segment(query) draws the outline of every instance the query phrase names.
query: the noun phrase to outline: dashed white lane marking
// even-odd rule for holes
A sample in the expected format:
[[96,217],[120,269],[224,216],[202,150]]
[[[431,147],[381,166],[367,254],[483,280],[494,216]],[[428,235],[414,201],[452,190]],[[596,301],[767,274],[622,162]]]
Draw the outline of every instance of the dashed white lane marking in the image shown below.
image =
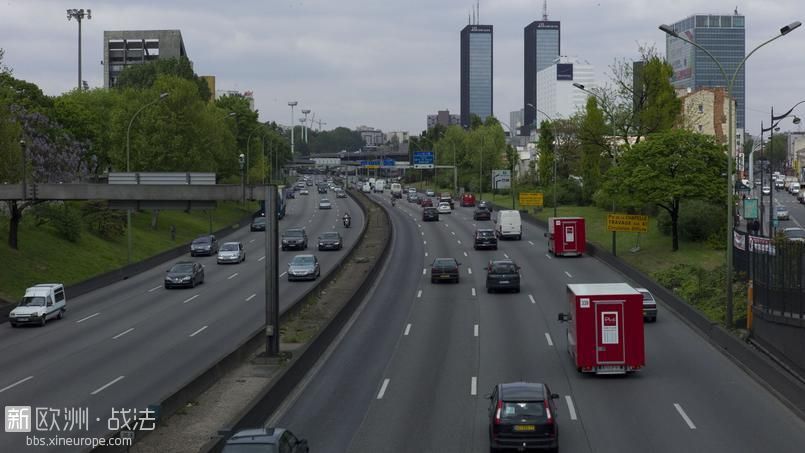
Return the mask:
[[0,393],[1,393],[12,388],[17,386],[29,380],[33,379],[34,375],[31,375],[20,380],[5,387],[1,389],[0,388]]
[[423,232],[421,232],[421,235],[423,236],[426,234]]
[[477,394],[477,377],[475,376],[474,375],[471,379],[471,385],[470,394],[474,396],[475,395]]
[[468,268],[468,274],[472,275],[470,274],[472,274],[472,269],[470,268]]
[[504,257],[507,259],[509,259],[509,256],[505,253],[504,252]]
[[265,256],[262,256],[262,257],[257,260],[259,261],[263,261],[265,258]]
[[552,259],[552,258],[549,253],[546,253],[545,255],[548,259]]
[[535,244],[531,241],[528,241],[529,244],[533,246]]
[[205,325],[196,331],[190,334],[189,337],[193,337],[206,329],[207,329],[208,326]]
[[428,252],[425,252],[425,257],[428,257]]
[[189,298],[184,301],[183,300],[183,304],[186,303],[187,303],[199,297],[199,294],[197,294]]
[[281,275],[280,273],[280,277],[285,276],[287,273],[287,271],[283,272]]
[[96,312],[98,313],[95,313],[86,317],[76,321],[76,323],[81,323],[87,320],[95,317],[99,315],[100,313],[101,312]]
[[472,288],[471,290],[472,296],[476,296],[476,292],[475,288]]
[[529,298],[532,304],[535,304],[536,303],[534,298],[533,295],[529,294]]
[[569,415],[570,415],[571,420],[577,420],[577,416],[575,408],[572,399],[570,395],[566,395],[565,398],[567,403]]
[[387,388],[390,381],[390,380],[391,379],[388,378],[384,379],[384,380],[380,390],[379,391],[377,397],[377,399],[382,399],[385,393]]
[[422,225],[420,224],[417,225],[419,226],[417,227],[422,228]]
[[454,231],[450,233],[453,233],[451,234],[455,236],[456,233]]
[[422,294],[422,290],[418,290],[417,294],[417,298],[421,298]]
[[155,287],[148,290],[149,294],[150,293],[157,290],[158,289],[162,287],[162,285],[158,285],[160,286],[155,286]]
[[458,239],[457,242],[460,246],[461,242],[460,239],[459,241]]
[[251,243],[255,242],[255,239],[252,239],[248,242]]
[[677,411],[686,423],[690,429],[696,429],[696,427],[688,416],[683,409],[680,404],[676,403],[674,403],[674,407],[675,407]]
[[573,278],[571,274],[569,272],[565,271],[564,273],[570,278]]
[[427,241],[425,241],[427,240],[423,241],[423,245],[427,245]]
[[99,393],[105,389],[118,382],[123,379],[124,379],[125,376],[120,376],[99,388],[92,392],[91,391],[91,395],[95,395]]
[[444,225],[446,228],[449,227],[449,224],[445,223]]
[[549,346],[553,346],[553,342],[551,337],[549,333],[547,332],[545,332],[545,334],[546,340]]
[[135,329],[132,327],[112,337],[113,339],[117,339],[129,333]]
[[476,324],[474,326],[474,336],[477,337],[479,336],[479,326],[480,325]]
[[411,324],[409,322],[406,327],[404,333],[405,336],[408,336],[411,328]]
[[423,275],[426,275],[427,271],[427,268],[423,268]]
[[227,279],[231,279],[237,276],[239,274],[237,273],[238,272],[234,273],[227,278]]
[[465,257],[468,257],[468,253],[466,251],[464,252],[463,252]]
[[248,296],[245,300],[245,301],[249,301],[255,297],[256,297],[256,293],[251,294],[253,295]]

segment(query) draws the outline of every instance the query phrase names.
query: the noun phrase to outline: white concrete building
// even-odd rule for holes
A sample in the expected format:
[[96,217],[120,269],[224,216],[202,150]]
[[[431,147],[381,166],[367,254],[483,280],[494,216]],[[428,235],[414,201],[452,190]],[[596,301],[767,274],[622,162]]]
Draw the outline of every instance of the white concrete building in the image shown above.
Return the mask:
[[586,61],[582,61],[575,58],[560,56],[553,64],[537,73],[537,127],[547,118],[539,110],[546,113],[555,120],[563,118],[568,118],[585,108],[588,94],[572,85],[576,83],[583,84],[588,90],[596,85],[594,67]]

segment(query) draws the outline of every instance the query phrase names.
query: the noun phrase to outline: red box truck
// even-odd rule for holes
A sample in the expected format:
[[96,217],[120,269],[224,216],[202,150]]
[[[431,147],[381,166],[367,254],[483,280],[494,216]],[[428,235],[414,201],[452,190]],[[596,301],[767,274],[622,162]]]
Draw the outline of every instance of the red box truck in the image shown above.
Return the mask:
[[583,217],[548,217],[548,231],[545,235],[548,239],[548,249],[556,256],[581,256],[585,251],[586,244],[585,225],[585,221]]
[[623,374],[641,369],[645,364],[643,314],[642,307],[643,299],[641,293],[625,283],[606,283],[604,284],[567,284],[567,293],[570,312],[559,314],[559,321],[568,322],[567,336],[568,350],[578,371],[600,374]]

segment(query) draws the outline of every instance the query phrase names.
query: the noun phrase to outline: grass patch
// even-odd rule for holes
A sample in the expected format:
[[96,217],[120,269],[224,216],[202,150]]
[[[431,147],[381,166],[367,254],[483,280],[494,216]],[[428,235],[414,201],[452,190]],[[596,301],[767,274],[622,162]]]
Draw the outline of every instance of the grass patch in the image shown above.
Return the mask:
[[[7,245],[8,229],[8,218],[0,214],[0,236],[3,240],[0,246],[0,262],[7,263],[0,274],[0,297],[14,301],[19,299],[26,288],[36,283],[53,282],[72,284],[125,265],[127,260],[127,234],[109,240],[96,236],[84,228],[78,242],[70,242],[59,237],[51,225],[36,226],[30,214],[27,210],[20,225],[19,238],[19,250],[13,250]],[[132,261],[139,261],[179,245],[209,231],[210,217],[206,211],[193,211],[189,213],[178,211],[162,211],[159,215],[157,229],[151,229],[151,211],[143,211],[132,215],[133,233]],[[255,202],[242,207],[236,202],[221,202],[212,213],[212,230],[214,231],[233,224],[258,208]],[[170,225],[176,226],[176,240],[171,240]]]

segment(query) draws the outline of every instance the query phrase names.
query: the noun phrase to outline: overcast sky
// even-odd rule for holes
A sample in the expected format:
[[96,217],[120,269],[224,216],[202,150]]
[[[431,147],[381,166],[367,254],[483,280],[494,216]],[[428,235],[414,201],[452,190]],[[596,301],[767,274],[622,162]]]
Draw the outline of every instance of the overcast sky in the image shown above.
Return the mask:
[[[103,30],[181,29],[185,47],[197,73],[216,76],[218,89],[252,90],[262,119],[290,123],[289,99],[299,101],[297,109],[308,108],[327,123],[323,128],[367,126],[418,133],[425,128],[426,115],[443,108],[459,114],[459,31],[467,24],[473,0],[124,0],[0,0],[0,46],[6,50],[5,63],[12,67],[16,76],[38,84],[47,94],[56,95],[73,88],[77,79],[77,24],[66,19],[66,8],[92,8],[92,19],[83,21],[83,77],[93,87],[103,86]],[[739,13],[746,15],[747,51],[776,34],[782,25],[805,18],[801,0],[709,0],[703,9],[701,0],[549,0],[548,19],[561,21],[561,54],[585,59],[595,66],[598,80],[609,78],[609,67],[616,58],[637,58],[639,44],[655,45],[665,55],[665,36],[656,26],[696,14],[731,14],[737,5]],[[768,119],[769,108],[774,105],[778,114],[805,97],[805,26],[758,51],[747,63],[747,130],[758,134],[761,119]],[[523,72],[523,27],[541,18],[542,0],[485,0],[480,3],[480,23],[494,25],[494,114],[507,123],[510,111],[522,108]],[[787,121],[783,129],[797,128]],[[805,103],[798,111],[805,116]]]

